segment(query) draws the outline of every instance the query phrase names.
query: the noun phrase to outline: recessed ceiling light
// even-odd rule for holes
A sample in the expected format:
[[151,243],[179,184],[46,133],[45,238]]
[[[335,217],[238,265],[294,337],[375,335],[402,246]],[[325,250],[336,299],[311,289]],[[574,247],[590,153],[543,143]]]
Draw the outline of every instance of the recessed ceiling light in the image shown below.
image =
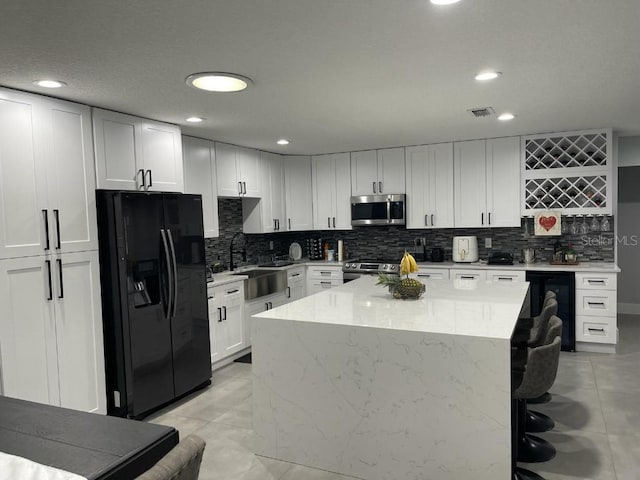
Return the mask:
[[204,118],[195,116],[192,116],[185,119],[187,122],[194,123],[200,123],[204,121]]
[[481,81],[485,81],[494,79],[498,77],[498,76],[502,74],[501,72],[491,71],[487,71],[479,73],[475,76],[475,80]]
[[278,146],[279,145],[287,145],[291,142],[289,140],[285,139],[281,139],[277,141]]
[[59,88],[67,85],[66,84],[66,83],[61,81],[53,80],[48,80],[44,79],[46,80],[38,80],[31,82],[35,85],[40,87],[49,88]]
[[218,92],[235,92],[245,90],[252,81],[248,78],[237,74],[220,72],[204,72],[191,75],[186,78],[186,83],[190,86],[207,91]]
[[432,4],[437,5],[448,5],[456,3],[460,1],[461,0],[430,0]]
[[511,113],[503,113],[496,118],[501,121],[507,121],[511,120],[515,118],[515,115]]

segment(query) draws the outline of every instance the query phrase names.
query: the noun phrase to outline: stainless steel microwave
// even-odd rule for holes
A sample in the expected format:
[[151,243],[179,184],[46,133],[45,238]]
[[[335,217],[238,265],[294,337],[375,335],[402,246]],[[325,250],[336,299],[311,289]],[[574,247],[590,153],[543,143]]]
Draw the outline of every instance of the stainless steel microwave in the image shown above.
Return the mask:
[[351,196],[351,223],[353,226],[376,225],[405,225],[405,194],[384,194],[382,195]]

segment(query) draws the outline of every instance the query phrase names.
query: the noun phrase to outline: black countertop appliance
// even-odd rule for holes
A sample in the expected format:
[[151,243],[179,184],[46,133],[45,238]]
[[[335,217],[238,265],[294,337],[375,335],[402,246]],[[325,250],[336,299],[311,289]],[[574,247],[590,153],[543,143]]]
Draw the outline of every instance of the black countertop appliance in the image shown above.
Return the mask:
[[432,262],[444,262],[444,249],[440,247],[434,247],[431,249],[430,260]]
[[202,208],[201,195],[98,190],[96,194],[98,219],[108,414],[138,419],[211,381],[211,365]]
[[562,342],[561,346],[563,351],[575,351],[575,274],[571,272],[527,271],[526,274],[526,281],[530,282],[530,300],[531,311],[530,315],[533,317],[540,314],[545,295],[548,290],[552,290],[556,295],[558,306],[558,311],[557,316],[563,321]]

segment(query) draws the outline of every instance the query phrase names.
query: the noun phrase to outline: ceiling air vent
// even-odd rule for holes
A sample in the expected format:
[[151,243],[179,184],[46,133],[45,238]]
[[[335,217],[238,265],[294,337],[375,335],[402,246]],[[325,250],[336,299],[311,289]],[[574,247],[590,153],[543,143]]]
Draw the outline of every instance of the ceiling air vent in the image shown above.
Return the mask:
[[493,116],[495,116],[495,110],[491,107],[480,107],[482,108],[478,108],[468,109],[467,112],[476,118],[485,118]]

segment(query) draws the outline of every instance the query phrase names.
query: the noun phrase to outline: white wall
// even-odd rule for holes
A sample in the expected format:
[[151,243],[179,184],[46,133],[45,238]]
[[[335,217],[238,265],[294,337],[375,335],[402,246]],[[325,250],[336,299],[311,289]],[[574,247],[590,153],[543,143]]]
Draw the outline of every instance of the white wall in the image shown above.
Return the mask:
[[618,167],[640,166],[640,136],[618,137]]
[[[621,168],[619,174],[618,197],[618,214],[616,218],[618,238],[618,264],[622,270],[618,277],[618,304],[620,313],[635,313],[640,314],[640,187],[640,166]],[[640,148],[637,156],[639,166],[640,165]]]

